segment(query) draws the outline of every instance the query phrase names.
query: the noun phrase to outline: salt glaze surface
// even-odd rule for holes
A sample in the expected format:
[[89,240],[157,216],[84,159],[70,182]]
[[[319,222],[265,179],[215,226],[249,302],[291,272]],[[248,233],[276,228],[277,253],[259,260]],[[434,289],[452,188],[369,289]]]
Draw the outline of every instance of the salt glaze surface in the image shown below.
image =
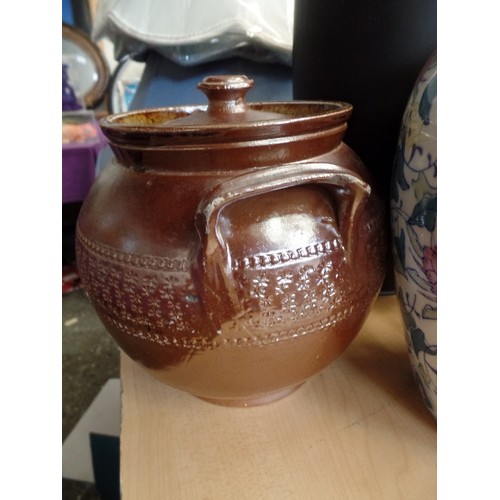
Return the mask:
[[209,107],[161,108],[110,116],[100,123],[116,157],[102,170],[82,208],[77,226],[77,259],[83,285],[103,323],[122,349],[155,377],[168,384],[214,403],[243,406],[267,403],[288,394],[339,356],[358,333],[379,291],[385,274],[386,242],[383,206],[359,157],[341,141],[352,107],[345,103],[311,103],[307,102],[246,104],[243,97],[253,83],[244,76],[210,77],[199,85],[209,98]]

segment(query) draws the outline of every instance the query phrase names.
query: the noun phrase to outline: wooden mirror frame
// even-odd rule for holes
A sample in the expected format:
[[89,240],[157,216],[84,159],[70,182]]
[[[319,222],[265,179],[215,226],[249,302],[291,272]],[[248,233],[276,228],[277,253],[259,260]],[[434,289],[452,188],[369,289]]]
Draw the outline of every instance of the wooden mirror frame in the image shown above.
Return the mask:
[[98,46],[82,31],[66,23],[62,23],[62,37],[72,42],[81,48],[82,51],[91,59],[95,66],[98,76],[94,86],[84,95],[84,103],[86,108],[92,109],[98,106],[102,101],[106,93],[110,76],[108,66]]

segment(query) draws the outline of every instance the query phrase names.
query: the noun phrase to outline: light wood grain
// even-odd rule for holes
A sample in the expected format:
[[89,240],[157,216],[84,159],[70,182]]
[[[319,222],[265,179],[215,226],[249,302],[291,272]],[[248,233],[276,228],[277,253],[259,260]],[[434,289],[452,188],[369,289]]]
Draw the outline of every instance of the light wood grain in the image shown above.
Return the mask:
[[121,482],[123,500],[198,499],[329,499],[380,499],[429,500],[436,497],[436,423],[424,406],[412,377],[404,339],[402,323],[394,296],[379,298],[363,329],[353,343],[341,357],[287,398],[266,406],[250,408],[229,408],[213,405],[159,383],[122,353],[122,383]]

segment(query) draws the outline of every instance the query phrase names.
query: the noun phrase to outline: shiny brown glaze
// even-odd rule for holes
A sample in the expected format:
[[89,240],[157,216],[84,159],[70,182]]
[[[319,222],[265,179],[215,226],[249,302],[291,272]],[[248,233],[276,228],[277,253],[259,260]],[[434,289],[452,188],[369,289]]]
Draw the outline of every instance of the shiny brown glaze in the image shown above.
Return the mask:
[[[82,208],[77,227],[77,260],[83,284],[100,318],[122,349],[163,382],[213,402],[229,405],[260,405],[284,396],[332,362],[349,345],[361,327],[382,284],[385,272],[385,217],[379,197],[371,189],[368,173],[356,154],[341,141],[352,107],[343,103],[278,103],[246,105],[238,91],[224,101],[224,91],[210,101],[207,111],[204,107],[164,108],[108,117],[101,125],[116,156],[97,178]],[[234,119],[235,106],[247,119]]]

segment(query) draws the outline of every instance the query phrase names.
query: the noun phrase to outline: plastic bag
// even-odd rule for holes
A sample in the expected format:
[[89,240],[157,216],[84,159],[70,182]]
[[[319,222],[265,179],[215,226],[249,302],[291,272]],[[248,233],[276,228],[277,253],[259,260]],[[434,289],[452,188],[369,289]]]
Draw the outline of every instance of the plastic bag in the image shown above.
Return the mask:
[[93,40],[107,37],[114,43],[115,57],[118,61],[125,56],[131,56],[140,60],[138,55],[150,49],[154,49],[171,60],[184,66],[189,66],[234,56],[245,57],[258,62],[278,62],[291,66],[292,58],[294,7],[294,0],[100,0],[92,33]]

